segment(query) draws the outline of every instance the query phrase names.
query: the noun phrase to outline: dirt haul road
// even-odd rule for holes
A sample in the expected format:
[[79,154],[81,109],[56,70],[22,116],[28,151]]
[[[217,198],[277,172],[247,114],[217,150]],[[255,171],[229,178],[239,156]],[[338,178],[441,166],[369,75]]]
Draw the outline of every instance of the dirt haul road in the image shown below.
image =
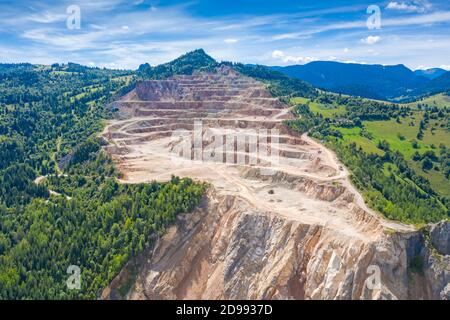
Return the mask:
[[[387,228],[392,233],[408,234],[415,231],[413,227],[386,220],[367,207],[362,197],[350,183],[348,170],[338,161],[335,154],[306,135],[301,136],[289,130],[282,122],[293,117],[287,106],[271,96],[264,84],[240,74],[224,66],[213,73],[201,73],[190,76],[177,76],[167,80],[139,82],[135,89],[113,105],[118,111],[118,119],[110,122],[101,135],[109,142],[107,149],[122,172],[122,182],[133,183],[168,180],[174,175],[209,182],[211,188],[200,212],[187,217],[161,240],[129,296],[136,299],[169,298],[273,298],[278,294],[283,298],[306,298],[347,297],[337,289],[342,285],[355,286],[351,298],[359,298],[368,294],[361,289],[362,284],[352,278],[330,290],[326,275],[313,270],[305,273],[303,280],[293,280],[297,289],[285,289],[292,284],[279,284],[273,292],[266,288],[275,286],[260,279],[269,279],[276,268],[272,263],[277,265],[286,259],[292,263],[293,249],[285,244],[275,249],[275,243],[292,238],[298,248],[313,250],[298,263],[298,267],[310,261],[304,268],[324,268],[336,258],[348,267],[346,277],[379,256],[376,250],[377,244],[384,244],[379,252],[389,252],[392,261],[405,255],[385,246]],[[243,246],[242,236],[249,246],[259,235],[262,231],[270,239],[271,246],[256,250],[254,258],[262,264],[257,272],[261,282],[247,279],[246,262],[255,246],[232,253],[233,246]],[[302,236],[280,235],[288,230],[297,232],[306,227],[315,246],[311,247],[300,244]],[[269,220],[276,224],[260,229],[254,229],[256,225]],[[371,297],[384,294],[402,297],[403,291],[395,294],[383,292],[371,293]],[[247,281],[256,281],[247,284],[254,287],[252,292],[244,291],[243,284]],[[235,270],[227,277],[226,266]],[[343,276],[338,269],[336,281]],[[247,267],[255,268],[255,259]],[[322,280],[307,278],[323,276]]]
[[[171,81],[156,81],[140,84],[138,88],[119,102],[121,113],[127,117],[123,120],[112,121],[106,128],[103,134],[112,145],[109,149],[124,175],[123,182],[133,183],[146,182],[154,180],[165,181],[176,175],[209,182],[222,193],[232,194],[243,198],[253,206],[272,214],[278,214],[309,223],[319,223],[342,230],[349,230],[363,237],[367,236],[354,229],[345,212],[331,201],[324,201],[296,190],[282,181],[272,181],[281,176],[304,180],[321,187],[345,186],[357,200],[355,204],[372,213],[365,205],[361,197],[348,181],[348,172],[332,152],[305,135],[300,137],[285,128],[281,121],[291,117],[289,109],[268,93],[262,84],[233,72],[227,68],[218,73],[179,77]],[[217,147],[205,140],[207,136],[221,137],[226,145],[226,136],[234,138],[243,136],[247,144],[239,151],[236,145],[220,150],[213,150],[215,159],[211,159],[211,149]],[[179,149],[188,150],[193,136],[183,139],[182,133],[192,134],[195,121],[201,121],[199,149],[203,151],[200,157],[180,155]],[[261,152],[262,147],[257,141],[265,138],[265,131],[275,142],[266,142],[270,152]],[[408,226],[392,223],[379,218],[383,225],[400,230],[412,230]],[[249,150],[249,139],[255,135],[253,150]],[[277,149],[274,156],[270,151]]]

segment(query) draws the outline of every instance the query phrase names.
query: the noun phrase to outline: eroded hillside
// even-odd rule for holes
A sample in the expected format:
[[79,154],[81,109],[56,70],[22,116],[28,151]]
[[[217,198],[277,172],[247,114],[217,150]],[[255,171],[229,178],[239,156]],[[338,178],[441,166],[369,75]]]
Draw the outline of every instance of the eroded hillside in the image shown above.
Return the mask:
[[[158,243],[143,265],[128,298],[135,299],[302,299],[448,298],[450,287],[449,252],[433,250],[429,237],[411,227],[385,220],[367,208],[361,196],[349,182],[347,170],[340,164],[333,153],[306,136],[300,136],[288,130],[281,121],[291,118],[290,109],[269,94],[264,84],[242,75],[227,67],[221,67],[214,73],[201,73],[190,76],[177,76],[169,79],[139,82],[133,91],[115,103],[119,117],[108,125],[102,135],[110,142],[107,149],[122,172],[124,182],[135,183],[169,179],[174,175],[210,182],[211,186],[199,210],[181,218]],[[438,247],[449,240],[448,223],[433,227]],[[113,286],[105,291],[104,297],[108,297]]]

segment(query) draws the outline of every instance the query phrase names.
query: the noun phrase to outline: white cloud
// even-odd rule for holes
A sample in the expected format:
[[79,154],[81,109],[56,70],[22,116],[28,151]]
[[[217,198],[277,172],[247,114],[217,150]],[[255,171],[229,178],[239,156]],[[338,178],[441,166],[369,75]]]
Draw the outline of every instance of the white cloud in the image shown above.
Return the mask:
[[280,50],[276,50],[272,52],[272,57],[276,59],[280,59],[284,58],[285,54],[281,51]]
[[414,12],[421,13],[425,12],[431,8],[431,4],[427,1],[424,0],[420,1],[415,0],[417,1],[398,2],[394,1],[393,2],[389,2],[387,6],[386,5],[386,9],[403,11],[410,12]]
[[380,41],[382,39],[378,36],[369,36],[367,37],[360,40],[360,41],[365,44],[372,45]]
[[444,70],[450,71],[450,65],[440,65],[439,68],[446,69]]
[[383,19],[383,26],[401,26],[428,25],[436,23],[448,23],[450,20],[450,11],[442,11],[440,12],[434,12],[429,14],[425,14],[417,16],[413,16],[401,19],[397,18],[393,19]]
[[45,23],[45,24],[58,22],[63,21],[67,19],[67,15],[63,14],[57,14],[46,11],[46,12],[39,14],[35,14],[28,16],[28,20],[33,21],[31,22]]
[[341,62],[344,62],[342,63],[353,64],[365,64],[360,62],[359,61],[353,60],[345,60]]
[[90,24],[89,26],[93,29],[98,30],[103,30],[107,29],[106,27],[94,24]]
[[[304,39],[313,35],[338,30],[340,31],[354,29],[366,29],[366,22],[363,20],[355,20],[355,21],[331,23],[320,25],[316,27],[306,28],[299,32],[295,32],[279,34],[272,36],[272,39],[276,41],[280,40],[295,39]],[[390,18],[391,19],[383,19],[382,23],[383,27],[419,26],[430,25],[437,23],[450,23],[450,11],[438,11],[436,12],[428,13],[420,15]]]
[[302,63],[303,64],[308,63],[314,61],[318,60],[317,59],[310,57],[295,56],[287,55],[282,51],[280,50],[274,50],[272,53],[272,58],[278,60],[282,61],[284,63],[293,63],[298,64]]
[[[153,65],[168,61],[187,51],[202,47],[210,54],[220,60],[267,64],[301,64],[316,60],[366,60],[370,63],[404,63],[409,66],[424,64],[448,65],[450,11],[436,11],[419,14],[394,15],[383,19],[383,28],[389,29],[389,33],[372,33],[372,37],[378,34],[382,40],[368,37],[365,19],[349,20],[340,16],[335,19],[324,19],[323,14],[340,13],[339,8],[327,9],[323,12],[305,10],[294,14],[270,14],[261,16],[247,15],[230,15],[210,18],[194,15],[184,6],[166,6],[147,8],[148,4],[160,2],[145,0],[146,7],[121,6],[126,0],[77,0],[82,9],[82,29],[77,31],[67,30],[65,22],[65,7],[43,2],[37,9],[20,11],[16,8],[0,4],[0,32],[8,32],[20,39],[16,42],[1,41],[0,45],[7,46],[0,54],[1,60],[21,62],[45,63],[74,61],[84,64],[95,61],[96,65],[110,66],[113,61],[117,67],[135,68],[145,61]],[[370,48],[375,48],[381,55],[375,58],[374,53],[368,54]],[[406,27],[421,26],[408,34]],[[396,0],[397,3],[412,4],[411,0]],[[348,10],[365,11],[365,7]],[[370,46],[370,42],[377,44]]]

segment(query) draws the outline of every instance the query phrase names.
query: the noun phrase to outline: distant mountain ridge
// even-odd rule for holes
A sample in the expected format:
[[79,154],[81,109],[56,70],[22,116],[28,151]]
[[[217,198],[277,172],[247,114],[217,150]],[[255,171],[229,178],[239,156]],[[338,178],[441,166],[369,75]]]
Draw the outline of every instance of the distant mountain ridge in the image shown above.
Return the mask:
[[445,72],[445,73],[438,77],[431,80],[427,85],[425,89],[424,93],[437,93],[446,91],[450,91],[450,72]]
[[402,64],[389,66],[348,63],[343,63],[331,61],[316,61],[303,65],[296,65],[284,67],[270,67],[274,70],[282,72],[286,75],[306,81],[319,88],[339,93],[360,96],[368,98],[395,101],[409,98],[429,93],[433,93],[450,89],[450,72],[437,68],[425,70],[417,70],[414,72]]
[[169,77],[175,75],[187,75],[191,74],[195,71],[210,71],[219,65],[217,62],[202,49],[198,49],[193,51],[192,51],[185,54],[172,61],[153,67],[147,63],[141,64],[136,72],[149,78],[157,77],[160,78]]
[[431,69],[420,70],[420,69],[413,72],[416,74],[416,75],[425,77],[432,80],[439,77],[447,72],[446,70],[439,68],[429,68]]

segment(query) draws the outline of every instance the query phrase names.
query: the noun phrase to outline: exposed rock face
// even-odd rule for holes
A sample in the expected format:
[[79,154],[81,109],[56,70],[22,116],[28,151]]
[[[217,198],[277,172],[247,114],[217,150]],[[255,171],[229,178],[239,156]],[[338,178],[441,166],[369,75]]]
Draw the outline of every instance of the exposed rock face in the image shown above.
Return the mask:
[[443,222],[431,226],[430,233],[430,238],[433,245],[441,255],[450,255],[450,221],[443,221]]
[[[211,191],[205,201],[203,207],[194,213],[181,217],[178,222],[158,244],[141,273],[129,297],[133,299],[439,299],[448,298],[450,275],[450,256],[434,256],[424,243],[424,237],[420,232],[400,233],[389,235],[382,233],[371,241],[350,237],[325,226],[307,224],[257,212],[235,197],[222,197]],[[421,270],[413,269],[412,264],[423,262]]]
[[432,294],[433,297],[445,300],[450,300],[450,221],[445,221],[431,226],[429,232],[431,245],[423,249],[425,258],[425,274],[430,279]]
[[[131,183],[170,179],[172,174],[209,182],[211,186],[201,208],[191,214],[180,217],[176,225],[161,239],[142,265],[135,284],[127,298],[132,299],[443,299],[449,297],[450,267],[448,222],[431,227],[428,237],[411,227],[385,220],[366,206],[361,196],[349,182],[348,172],[339,162],[334,154],[305,135],[300,136],[283,127],[282,120],[291,118],[288,108],[272,97],[261,83],[225,68],[214,74],[198,74],[161,81],[141,82],[136,89],[115,104],[124,119],[111,122],[102,136],[110,142],[107,149],[113,156],[123,174],[123,181]],[[277,161],[258,150],[251,149],[248,142],[261,129],[279,131],[271,136],[270,153],[278,153]],[[236,135],[222,157],[214,157],[221,150],[210,143],[224,132],[226,137]],[[173,131],[182,129],[190,136],[201,136],[197,144],[171,138]],[[114,298],[114,288],[120,285],[121,280],[117,279],[104,292],[103,298]],[[189,158],[173,162],[173,155],[187,148]],[[242,148],[238,149],[240,133],[247,136]],[[196,130],[196,119],[202,119],[203,128]],[[197,151],[202,148],[205,152],[199,155]]]

